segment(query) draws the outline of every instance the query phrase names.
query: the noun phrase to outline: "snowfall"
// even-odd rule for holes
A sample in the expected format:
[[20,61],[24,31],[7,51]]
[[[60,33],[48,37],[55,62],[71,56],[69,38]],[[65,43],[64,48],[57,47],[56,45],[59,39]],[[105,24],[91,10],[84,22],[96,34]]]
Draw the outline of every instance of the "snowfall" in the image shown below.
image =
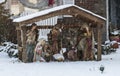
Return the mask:
[[[41,62],[25,63],[21,62],[16,58],[10,58],[7,53],[2,51],[1,53],[0,51],[0,76],[119,76],[120,74],[120,48],[118,49],[117,50],[117,51],[107,55],[102,55],[102,60],[100,61],[83,61],[67,62]],[[101,66],[101,65],[105,68],[103,72],[102,74],[100,70],[99,70]]]

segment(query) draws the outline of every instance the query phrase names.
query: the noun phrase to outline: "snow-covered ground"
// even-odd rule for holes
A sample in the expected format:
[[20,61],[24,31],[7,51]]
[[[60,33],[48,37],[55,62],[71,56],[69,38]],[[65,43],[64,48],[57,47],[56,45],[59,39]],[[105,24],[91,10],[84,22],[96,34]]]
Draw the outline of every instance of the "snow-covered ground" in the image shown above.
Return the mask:
[[[84,61],[68,62],[48,62],[50,63],[45,62],[41,62],[27,63],[18,62],[17,59],[13,58],[9,58],[7,54],[7,53],[4,52],[0,52],[0,76],[119,76],[120,74],[120,48],[114,53],[112,53],[108,55],[103,55],[102,57],[102,61]],[[105,68],[104,72],[102,74],[99,69],[99,68],[102,64]]]

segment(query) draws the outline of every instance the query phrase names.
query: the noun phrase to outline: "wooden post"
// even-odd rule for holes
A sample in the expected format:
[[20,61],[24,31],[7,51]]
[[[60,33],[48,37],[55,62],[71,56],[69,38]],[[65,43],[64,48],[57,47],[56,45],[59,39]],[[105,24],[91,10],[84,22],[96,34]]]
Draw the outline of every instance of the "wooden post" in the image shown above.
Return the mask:
[[100,25],[98,25],[97,30],[97,36],[98,34],[97,39],[98,40],[97,43],[98,43],[97,46],[97,51],[98,49],[97,54],[97,61],[100,61],[101,59],[101,51],[102,53],[101,48],[101,41],[102,43],[101,39],[102,41],[101,37],[102,39],[101,35],[101,31],[102,33]]
[[19,27],[21,25],[18,25],[17,27],[16,25],[17,34],[17,38],[18,50],[18,57],[21,61],[22,59],[22,47],[21,34],[21,28]]
[[22,25],[21,27],[22,31],[21,33],[22,41],[22,46],[23,50],[22,55],[22,60],[23,62],[27,62],[26,47],[26,35],[27,31],[26,26]]

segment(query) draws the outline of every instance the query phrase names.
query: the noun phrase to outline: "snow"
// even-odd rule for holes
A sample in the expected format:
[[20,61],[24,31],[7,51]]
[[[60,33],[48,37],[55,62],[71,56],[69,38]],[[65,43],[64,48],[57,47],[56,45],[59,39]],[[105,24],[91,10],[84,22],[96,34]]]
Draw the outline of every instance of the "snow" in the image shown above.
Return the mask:
[[[2,52],[0,52],[0,75],[3,76],[119,76],[120,74],[119,69],[120,71],[120,48],[114,53],[112,53],[108,55],[102,55],[102,61],[84,61],[68,62],[48,62],[50,63],[44,62],[40,62],[28,63],[24,63],[17,60],[19,59],[15,58],[9,58],[7,54],[8,53]],[[101,71],[99,69],[102,64],[105,68],[105,69],[102,74]]]
[[0,3],[4,2],[6,0],[0,0]]
[[61,54],[54,54],[53,56],[55,60],[60,60],[60,59],[64,60],[64,56]]
[[120,32],[119,30],[117,30],[113,32],[110,33],[113,35],[118,35]]
[[61,5],[56,7],[50,8],[52,9],[47,9],[39,12],[33,13],[33,14],[22,17],[17,18],[12,21],[15,22],[20,22],[28,20],[33,18],[47,14],[48,14],[55,11],[64,9],[69,7],[73,7],[72,6],[84,11],[93,15],[101,19],[106,20],[105,18],[90,11],[75,5],[71,4],[67,4],[65,5]]

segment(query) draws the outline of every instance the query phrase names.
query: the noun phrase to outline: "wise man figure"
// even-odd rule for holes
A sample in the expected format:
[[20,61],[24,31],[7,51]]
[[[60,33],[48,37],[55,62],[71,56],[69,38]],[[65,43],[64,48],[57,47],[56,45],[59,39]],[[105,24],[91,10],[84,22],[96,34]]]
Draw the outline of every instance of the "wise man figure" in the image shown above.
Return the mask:
[[94,59],[93,46],[94,45],[93,42],[93,33],[89,25],[85,23],[84,23],[81,28],[81,29],[83,32],[83,33],[82,37],[78,43],[77,47],[79,51],[82,51],[82,57],[83,55],[82,59],[85,60],[93,60]]
[[54,27],[51,31],[52,41],[52,48],[53,54],[55,54],[59,53],[59,46],[58,48],[59,44],[58,46],[59,42],[59,38],[60,32],[58,27]]
[[33,62],[34,52],[34,48],[35,50],[36,43],[38,36],[38,31],[36,27],[37,27],[35,23],[34,22],[31,26],[31,29],[27,31],[27,37],[26,46],[27,58],[27,62]]

